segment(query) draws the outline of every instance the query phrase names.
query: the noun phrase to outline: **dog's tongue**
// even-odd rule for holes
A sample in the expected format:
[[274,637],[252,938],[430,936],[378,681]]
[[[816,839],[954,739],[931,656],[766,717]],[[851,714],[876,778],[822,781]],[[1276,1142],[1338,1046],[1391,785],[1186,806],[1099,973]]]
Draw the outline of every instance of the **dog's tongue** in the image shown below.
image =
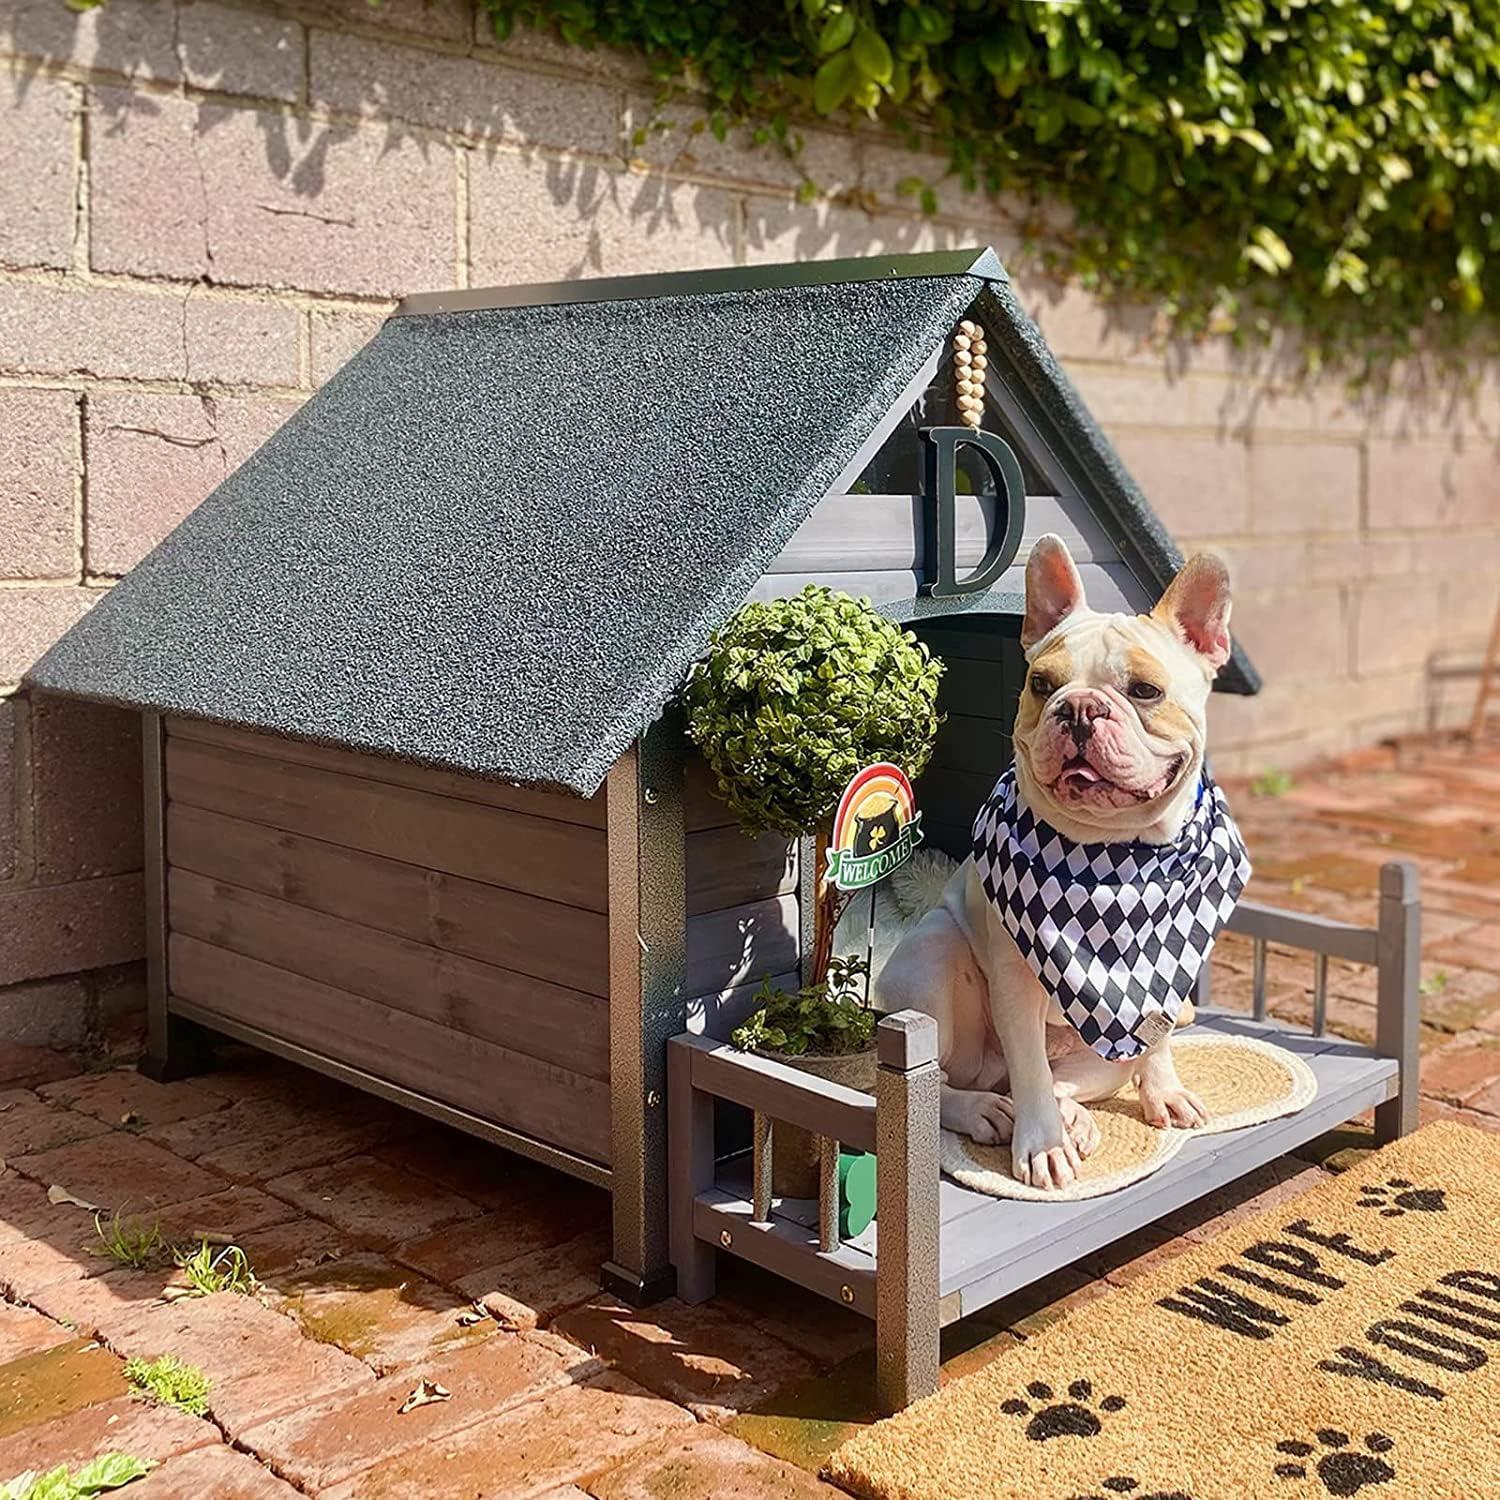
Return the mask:
[[1064,771],[1064,776],[1088,783],[1098,782],[1103,779],[1098,771],[1083,757],[1079,757],[1065,764]]

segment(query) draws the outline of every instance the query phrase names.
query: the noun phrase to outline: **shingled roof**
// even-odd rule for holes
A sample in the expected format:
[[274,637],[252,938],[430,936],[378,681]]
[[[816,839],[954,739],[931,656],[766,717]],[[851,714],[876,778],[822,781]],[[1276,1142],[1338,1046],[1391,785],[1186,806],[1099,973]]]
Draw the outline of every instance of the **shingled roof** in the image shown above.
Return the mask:
[[[1165,584],[1180,557],[1005,286],[1001,264],[986,251],[639,278],[411,298],[365,347],[40,660],[26,680],[44,690],[248,727],[492,777],[591,793],[822,496],[851,478],[894,419],[925,362],[982,291],[1007,326],[992,329],[1085,464],[1153,584]],[[1229,667],[1231,691],[1255,689],[1242,657]]]

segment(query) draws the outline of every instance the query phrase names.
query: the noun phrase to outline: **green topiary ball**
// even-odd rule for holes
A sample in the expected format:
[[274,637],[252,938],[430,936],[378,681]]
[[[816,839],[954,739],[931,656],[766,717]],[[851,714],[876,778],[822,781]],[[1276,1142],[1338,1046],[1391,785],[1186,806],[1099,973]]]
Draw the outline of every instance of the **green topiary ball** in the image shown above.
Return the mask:
[[811,584],[790,599],[745,605],[714,637],[707,657],[693,668],[686,687],[689,734],[718,778],[719,790],[747,832],[775,831],[791,837],[815,832],[835,812],[840,795],[855,772],[874,761],[891,761],[915,779],[930,759],[939,723],[935,700],[943,666],[915,636],[878,613],[867,601]]

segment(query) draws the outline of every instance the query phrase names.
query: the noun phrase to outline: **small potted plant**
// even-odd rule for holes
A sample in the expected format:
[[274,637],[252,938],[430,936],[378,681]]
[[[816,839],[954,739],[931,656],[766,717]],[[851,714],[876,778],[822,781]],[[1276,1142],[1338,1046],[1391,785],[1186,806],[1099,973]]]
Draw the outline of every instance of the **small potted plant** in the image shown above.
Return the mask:
[[[754,999],[758,1009],[731,1035],[734,1045],[850,1088],[868,1092],[874,1088],[876,1067],[874,1032],[877,1017],[863,992],[867,968],[864,958],[834,956],[824,983],[806,986],[793,993],[763,981]],[[773,1148],[773,1191],[785,1197],[811,1198],[817,1194],[819,1164],[816,1140],[801,1128],[777,1124]]]
[[[833,955],[834,935],[846,897],[827,879],[829,830],[843,790],[856,773],[873,762],[890,761],[914,778],[927,765],[940,724],[935,701],[943,665],[910,633],[877,612],[869,602],[811,584],[792,598],[747,604],[717,634],[687,683],[688,732],[717,778],[718,788],[744,831],[814,838],[818,890],[813,953],[803,971],[804,986],[793,994],[763,984],[755,1013],[734,1034],[735,1045],[867,1091],[875,1080],[874,1013],[867,1005],[867,966],[861,957]],[[805,1192],[811,1143],[783,1127],[774,1145],[776,1191],[786,1196],[811,1196],[816,1190],[815,1154],[811,1190]]]

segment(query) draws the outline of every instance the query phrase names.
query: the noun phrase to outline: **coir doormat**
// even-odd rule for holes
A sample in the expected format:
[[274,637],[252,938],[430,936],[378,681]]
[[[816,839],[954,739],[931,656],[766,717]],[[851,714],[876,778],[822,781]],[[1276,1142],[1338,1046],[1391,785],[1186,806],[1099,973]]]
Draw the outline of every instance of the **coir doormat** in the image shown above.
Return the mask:
[[1472,1500],[1500,1495],[1500,1138],[1442,1121],[1371,1156],[1362,1165],[1236,1227],[1077,1311],[983,1369],[852,1439],[833,1455],[832,1476],[859,1495],[886,1500],[1247,1500],[1366,1496],[1371,1500]]

